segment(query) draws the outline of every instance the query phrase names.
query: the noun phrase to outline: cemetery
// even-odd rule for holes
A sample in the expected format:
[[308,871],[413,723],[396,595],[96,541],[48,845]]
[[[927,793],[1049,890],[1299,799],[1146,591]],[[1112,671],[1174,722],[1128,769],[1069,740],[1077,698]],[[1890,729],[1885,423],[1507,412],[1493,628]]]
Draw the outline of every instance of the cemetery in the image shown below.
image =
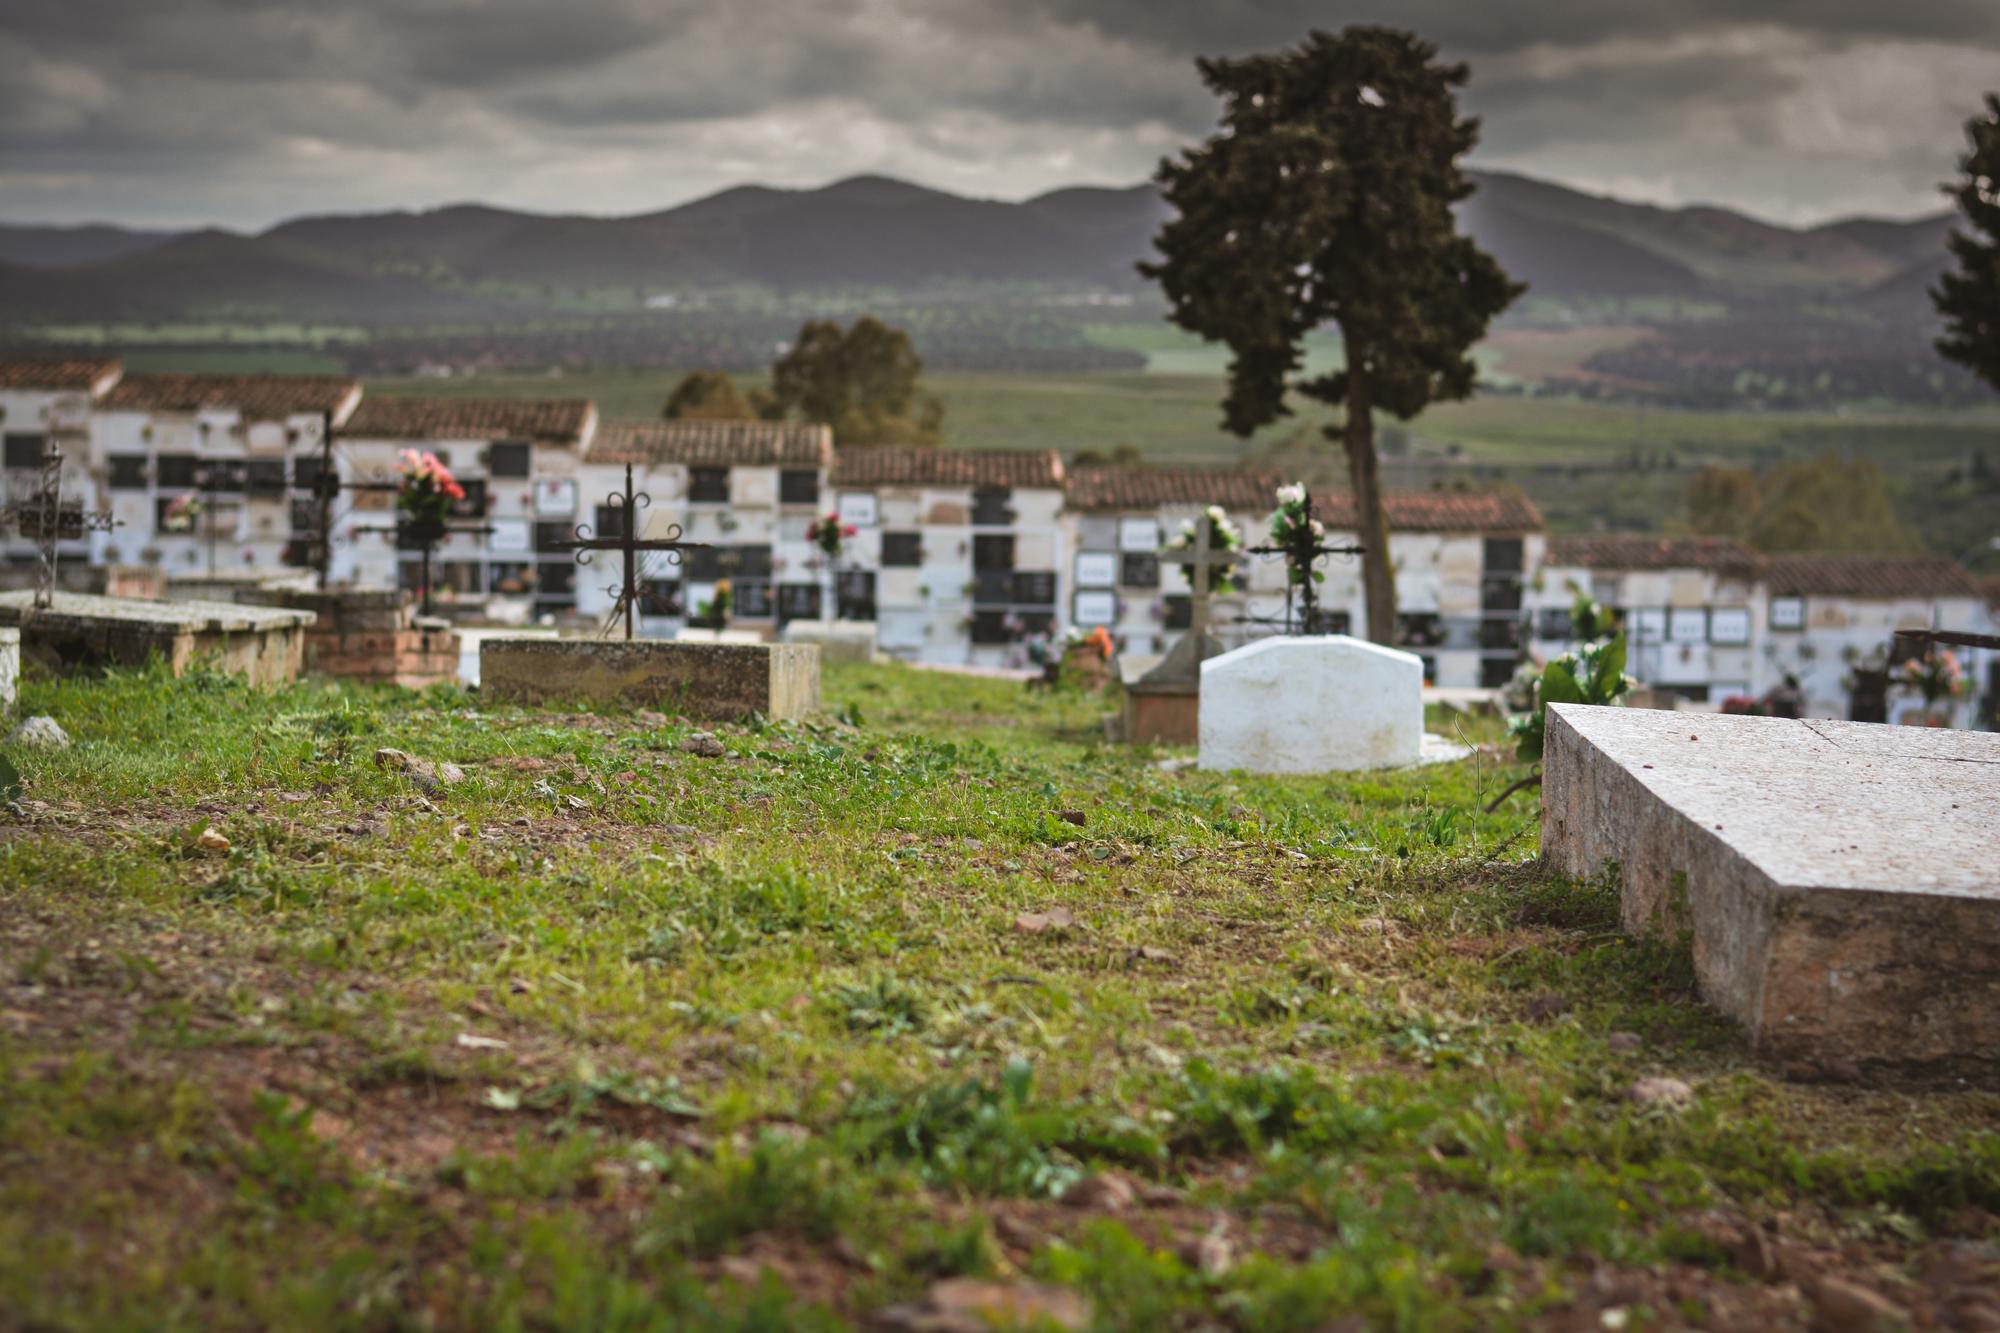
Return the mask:
[[[0,779],[0,1183],[10,1219],[0,1303],[42,1320],[227,1328],[428,1321],[447,1327],[1015,1328],[1982,1328],[1994,1303],[2000,1160],[1990,737],[1959,732],[1562,705],[1548,709],[1538,792],[1502,718],[1426,703],[1414,657],[1339,635],[1290,633],[1198,661],[1199,738],[1187,746],[1107,742],[1105,673],[1058,674],[1053,686],[828,656],[816,645],[628,639],[482,632],[479,687],[405,688],[336,665],[264,679],[215,658],[57,672],[28,655]],[[398,660],[409,600],[349,593],[282,613]]]

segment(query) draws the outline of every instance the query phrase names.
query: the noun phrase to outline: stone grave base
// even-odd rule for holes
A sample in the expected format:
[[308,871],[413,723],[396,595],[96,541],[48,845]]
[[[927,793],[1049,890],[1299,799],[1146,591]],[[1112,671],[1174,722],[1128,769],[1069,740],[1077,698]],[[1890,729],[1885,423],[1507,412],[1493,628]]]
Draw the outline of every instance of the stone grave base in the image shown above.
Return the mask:
[[1703,997],[1743,1024],[1760,1053],[1828,1068],[1882,1064],[1944,1072],[2000,1069],[2000,863],[1993,840],[2000,823],[2000,735],[1923,728],[1559,705],[1550,708],[1543,774],[1542,855],[1563,872],[1580,877],[1616,873],[1626,929],[1689,939]]
[[740,629],[713,629],[685,626],[676,631],[674,642],[690,643],[754,645],[766,643],[765,637],[757,631]]
[[1199,693],[1193,690],[1184,689],[1172,690],[1127,685],[1124,690],[1122,734],[1126,742],[1136,744],[1193,745],[1199,742]]
[[21,659],[21,638],[19,629],[14,627],[0,628],[0,716],[11,712],[18,701],[18,687]]
[[871,622],[843,621],[830,622],[799,620],[787,623],[779,634],[784,643],[816,645],[820,650],[822,662],[843,661],[869,662],[874,659],[877,647],[877,626]]
[[0,593],[0,624],[20,628],[22,655],[59,671],[108,665],[138,667],[157,654],[177,677],[198,664],[246,677],[252,685],[271,685],[295,679],[302,667],[306,634],[315,617],[308,611],[206,602],[166,603],[57,592],[50,609],[35,609],[32,592]]
[[1199,725],[1200,768],[1270,774],[1302,774],[1408,766],[1423,760],[1423,667],[1417,656],[1343,635],[1266,638],[1200,663]]
[[312,611],[316,618],[306,637],[305,670],[365,683],[389,683],[414,689],[457,679],[460,663],[460,638],[445,619],[416,617],[413,595],[405,590],[335,587],[324,591],[264,588],[240,593],[238,600]]
[[648,640],[561,639],[493,636],[480,644],[481,694],[498,701],[520,703],[579,702],[653,708],[707,720],[734,720],[755,712],[774,719],[802,717],[819,710],[819,650],[815,645],[710,643]]

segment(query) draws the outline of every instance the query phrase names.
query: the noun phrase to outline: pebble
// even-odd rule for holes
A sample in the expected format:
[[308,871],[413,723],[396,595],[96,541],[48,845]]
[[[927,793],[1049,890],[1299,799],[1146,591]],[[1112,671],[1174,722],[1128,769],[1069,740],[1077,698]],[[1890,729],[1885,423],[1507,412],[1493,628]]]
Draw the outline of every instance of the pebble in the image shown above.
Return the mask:
[[61,726],[51,717],[44,715],[29,716],[11,730],[6,739],[8,745],[22,745],[53,749],[65,749],[71,745],[70,738]]

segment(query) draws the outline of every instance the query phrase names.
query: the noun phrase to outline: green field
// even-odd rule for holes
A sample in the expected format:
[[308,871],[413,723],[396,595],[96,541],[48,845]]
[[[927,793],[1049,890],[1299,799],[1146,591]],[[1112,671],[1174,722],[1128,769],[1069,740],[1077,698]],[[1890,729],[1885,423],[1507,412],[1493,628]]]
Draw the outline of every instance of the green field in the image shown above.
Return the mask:
[[[661,715],[512,710],[448,688],[421,694],[310,683],[262,693],[204,674],[25,680],[22,710],[54,715],[76,739],[67,752],[15,752],[24,788],[0,824],[0,1309],[21,1329],[979,1329],[978,1308],[1011,1302],[1061,1328],[1161,1330],[1801,1328],[1845,1299],[1936,1310],[1937,1275],[1988,1267],[2000,1198],[2000,1096],[1981,1086],[1810,1082],[1761,1062],[1694,994],[1688,945],[1626,937],[1612,890],[1539,869],[1533,793],[1481,810],[1521,769],[1499,754],[1394,774],[1288,780],[1160,769],[1156,752],[1103,746],[1095,697],[889,667],[830,669],[824,718],[711,730]],[[377,761],[379,746],[463,766],[461,781],[423,785]]]

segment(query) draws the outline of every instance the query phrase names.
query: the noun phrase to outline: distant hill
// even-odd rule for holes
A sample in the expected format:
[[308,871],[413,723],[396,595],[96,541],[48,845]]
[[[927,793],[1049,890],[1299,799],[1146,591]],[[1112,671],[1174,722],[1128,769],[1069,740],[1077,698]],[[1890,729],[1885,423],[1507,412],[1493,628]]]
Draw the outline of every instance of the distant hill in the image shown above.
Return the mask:
[[[342,319],[378,325],[567,309],[642,309],[649,297],[760,290],[784,298],[830,293],[979,302],[1015,296],[1148,291],[1132,265],[1144,256],[1167,210],[1153,187],[1060,189],[1019,203],[968,198],[884,177],[856,177],[813,190],[741,186],[671,209],[626,218],[536,214],[468,204],[432,210],[302,217],[251,237],[217,230],[177,235],[107,228],[1,228],[0,306],[24,319],[211,318]],[[1479,171],[1478,192],[1461,207],[1464,222],[1535,294],[1566,300],[1682,299],[1844,302],[1874,316],[1927,317],[1915,273],[1939,260],[1946,215],[1908,221],[1852,219],[1803,230],[1779,226],[1721,208],[1664,208],[1606,198],[1511,173]]]
[[101,224],[74,226],[0,226],[0,263],[28,267],[63,267],[115,259],[154,247],[179,234],[171,231],[131,229]]

